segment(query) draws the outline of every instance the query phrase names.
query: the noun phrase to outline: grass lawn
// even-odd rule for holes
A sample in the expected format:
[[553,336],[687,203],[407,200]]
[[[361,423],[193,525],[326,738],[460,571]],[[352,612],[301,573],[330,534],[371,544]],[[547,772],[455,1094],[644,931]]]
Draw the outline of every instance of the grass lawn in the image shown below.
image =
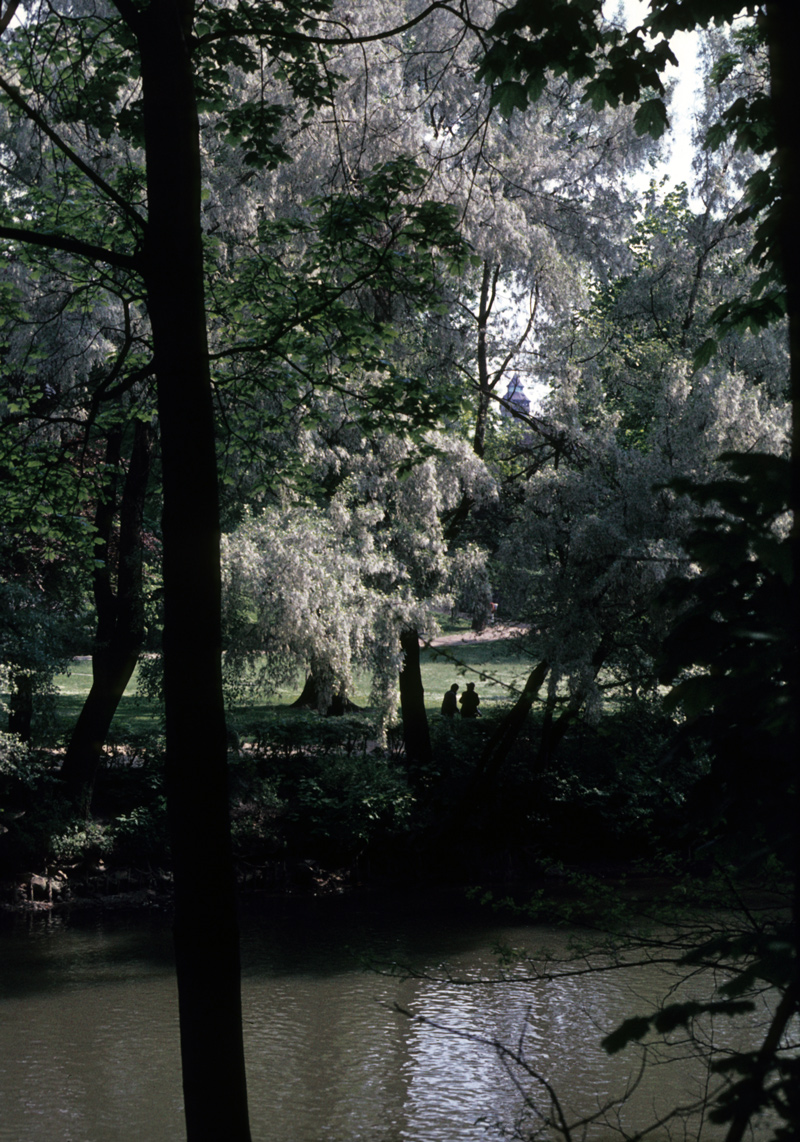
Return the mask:
[[519,645],[512,639],[483,640],[479,638],[467,642],[423,651],[421,655],[423,684],[425,689],[426,707],[439,710],[443,693],[456,681],[462,692],[470,681],[475,683],[482,705],[513,701],[517,697],[529,675],[533,665],[530,655],[521,652]]
[[[72,730],[91,686],[92,674],[90,658],[80,658],[73,661],[68,674],[57,675],[54,680],[57,692],[56,701],[56,736],[63,740]],[[138,734],[157,732],[163,729],[161,714],[156,705],[149,700],[138,696],[136,690],[136,672],[122,699],[112,725],[110,737],[112,741],[124,741],[131,733]]]
[[[465,642],[421,652],[423,682],[427,709],[438,711],[444,693],[455,681],[463,691],[468,681],[474,681],[483,706],[514,699],[532,668],[531,660],[512,639],[472,638],[468,624],[450,622],[448,634],[464,634]],[[74,660],[68,674],[56,676],[56,692],[57,735],[63,738],[74,724],[91,684],[91,662],[87,657]],[[162,727],[161,713],[155,704],[137,695],[135,674],[121,702],[111,730],[112,739],[122,741],[130,733],[158,732]],[[366,673],[356,675],[352,699],[359,705],[366,706],[369,700],[370,678]],[[264,704],[268,707],[287,705],[297,698],[300,686],[278,691]],[[237,720],[246,712],[243,708],[237,708]],[[254,713],[262,707],[254,702],[252,709]]]

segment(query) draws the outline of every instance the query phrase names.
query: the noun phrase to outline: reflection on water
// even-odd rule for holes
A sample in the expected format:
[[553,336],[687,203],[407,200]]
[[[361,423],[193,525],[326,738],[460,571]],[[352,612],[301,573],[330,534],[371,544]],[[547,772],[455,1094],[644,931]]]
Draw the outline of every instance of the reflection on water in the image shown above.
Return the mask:
[[162,924],[140,930],[117,926],[66,927],[58,918],[36,917],[25,932],[17,924],[14,936],[0,939],[0,1138],[5,1142],[91,1142],[140,1139],[180,1139],[183,1127],[178,1046],[173,1027],[176,1005],[170,954],[170,937]]
[[[410,902],[324,901],[273,901],[245,918],[243,943],[245,1028],[253,1136],[257,1142],[452,1142],[501,1137],[499,1123],[509,1129],[523,1110],[523,1099],[513,1080],[522,1076],[489,1045],[494,1041],[517,1048],[524,1030],[524,1054],[532,1069],[551,1082],[573,1114],[589,1114],[628,1083],[639,1059],[634,1049],[609,1058],[599,1047],[600,1037],[628,1015],[645,1012],[664,984],[649,967],[631,975],[585,976],[543,984],[520,980],[496,986],[478,980],[495,966],[492,944],[502,941],[535,948],[547,943],[555,950],[564,937],[538,929],[501,929],[475,913]],[[81,925],[41,921],[0,936],[0,1139],[4,1142],[172,1142],[183,1137],[175,991],[166,924],[139,918]],[[654,1068],[637,1094],[620,1112],[626,1125],[650,1121],[659,1107],[693,1099],[705,1075],[686,1051],[680,1067]],[[407,964],[423,975],[405,979],[364,970],[362,959]],[[610,1126],[597,1124],[587,1136],[594,1142],[612,1138]],[[443,982],[441,963],[462,983]],[[523,1075],[539,1100],[542,1087]]]

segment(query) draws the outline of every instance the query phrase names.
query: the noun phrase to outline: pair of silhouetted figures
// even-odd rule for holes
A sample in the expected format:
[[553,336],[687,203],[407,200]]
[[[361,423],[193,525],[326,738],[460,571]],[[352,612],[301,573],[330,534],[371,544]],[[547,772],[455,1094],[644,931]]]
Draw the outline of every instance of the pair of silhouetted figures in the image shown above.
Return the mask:
[[461,697],[457,699],[458,684],[454,683],[445,694],[441,706],[441,714],[447,717],[453,717],[457,714],[460,703],[462,718],[469,718],[480,717],[478,710],[480,699],[475,689],[475,684],[470,681]]

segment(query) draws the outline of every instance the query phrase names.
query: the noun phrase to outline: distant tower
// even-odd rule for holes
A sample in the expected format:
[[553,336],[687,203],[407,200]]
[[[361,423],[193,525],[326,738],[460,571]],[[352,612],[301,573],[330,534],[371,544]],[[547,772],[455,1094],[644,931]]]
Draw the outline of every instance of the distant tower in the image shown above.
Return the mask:
[[[504,397],[505,402],[511,405],[519,412],[526,415],[530,414],[530,401],[526,396],[518,374],[514,374],[510,382]],[[512,417],[513,413],[511,409],[505,405],[501,405],[501,415],[504,417]]]

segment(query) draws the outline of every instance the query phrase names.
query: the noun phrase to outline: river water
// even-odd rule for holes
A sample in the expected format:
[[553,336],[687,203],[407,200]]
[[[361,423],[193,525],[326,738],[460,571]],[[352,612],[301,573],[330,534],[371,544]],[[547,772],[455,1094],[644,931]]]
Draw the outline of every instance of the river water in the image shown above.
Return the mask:
[[[524,1117],[524,1094],[533,1095],[536,1107],[550,1107],[541,1083],[507,1061],[492,1043],[523,1050],[528,1066],[552,1085],[570,1119],[596,1112],[600,1104],[623,1093],[638,1069],[639,1053],[634,1047],[610,1057],[599,1046],[600,1037],[629,1015],[646,1013],[672,982],[654,968],[537,983],[518,977],[502,984],[479,982],[497,969],[497,943],[556,952],[566,947],[565,933],[508,924],[441,896],[377,901],[373,897],[259,901],[248,907],[243,920],[243,999],[253,1142],[456,1142],[513,1137],[514,1123],[525,1122],[524,1138],[532,1137],[535,1110]],[[158,915],[86,920],[39,916],[11,921],[0,931],[0,1137],[3,1142],[177,1142],[183,1137],[176,999],[168,922]],[[642,1126],[669,1106],[691,1101],[702,1092],[706,1072],[687,1045],[677,1047],[678,1063],[652,1067],[634,1096],[587,1129],[588,1142],[619,1139],[614,1114],[627,1130]],[[367,963],[402,966],[405,975],[378,974]],[[702,1140],[717,1137],[703,1122]],[[698,1137],[697,1121],[686,1137]],[[717,1033],[734,1034],[727,1023]]]

